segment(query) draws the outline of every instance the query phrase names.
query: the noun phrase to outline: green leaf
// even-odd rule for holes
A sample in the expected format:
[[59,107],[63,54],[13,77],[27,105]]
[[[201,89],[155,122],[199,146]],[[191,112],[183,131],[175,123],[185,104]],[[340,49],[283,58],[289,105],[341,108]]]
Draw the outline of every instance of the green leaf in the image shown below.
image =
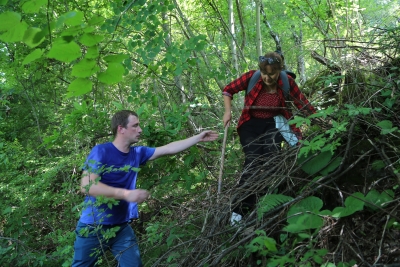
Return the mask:
[[70,62],[80,57],[81,55],[81,51],[79,45],[78,46],[74,41],[68,43],[62,42],[55,42],[47,55],[47,57],[56,59],[63,62]]
[[2,215],[4,215],[12,212],[12,208],[9,206],[3,210]]
[[314,196],[310,196],[298,202],[291,207],[288,212],[287,217],[287,221],[289,224],[285,229],[290,232],[299,232],[308,229],[313,229],[321,227],[323,224],[323,219],[319,216],[315,214],[319,214],[319,210],[322,208],[323,204],[322,200]]
[[93,33],[84,33],[79,40],[83,45],[90,47],[95,45],[101,42],[104,38],[104,36],[92,34]]
[[263,214],[271,210],[284,203],[286,203],[292,200],[293,198],[289,196],[287,196],[280,194],[266,194],[260,201],[257,205],[258,206],[257,210],[258,218],[262,218]]
[[391,129],[393,126],[392,122],[388,120],[384,120],[380,122],[376,125],[383,129]]
[[82,78],[76,78],[69,86],[67,91],[67,97],[78,96],[85,94],[91,91],[92,89],[92,81],[88,80],[90,79]]
[[93,46],[88,48],[86,53],[85,58],[92,59],[97,58],[99,55],[99,51],[97,46]]
[[376,205],[377,206],[372,205],[368,203],[366,203],[366,207],[367,206],[373,210],[377,210],[378,208],[375,206],[382,207],[382,208],[385,206],[391,201],[393,200],[394,192],[391,190],[387,190],[380,193],[374,189],[373,189],[365,196],[365,200]]
[[100,69],[97,65],[95,60],[87,59],[83,59],[78,63],[73,66],[71,75],[76,77],[85,78],[90,76],[96,72]]
[[0,5],[6,5],[8,1],[9,0],[0,0]]
[[28,64],[33,61],[39,58],[43,55],[44,50],[42,49],[35,49],[35,50],[31,52],[31,53],[26,56],[22,63],[22,65],[24,65]]
[[343,157],[336,157],[329,165],[322,170],[321,169],[320,173],[325,176],[329,174],[329,173],[333,171],[339,166],[342,161]]
[[26,30],[24,35],[23,38],[23,42],[30,47],[33,48],[35,47],[44,41],[45,32],[40,29],[41,28],[30,27],[30,28]]
[[22,10],[26,13],[38,13],[40,9],[43,5],[47,4],[48,0],[32,0],[25,2],[22,6]]
[[381,129],[381,134],[385,135],[386,134],[390,133],[397,130],[399,128],[397,127],[393,127],[393,126],[392,122],[388,120],[385,120],[380,122],[376,125],[379,126]]
[[124,61],[124,60],[129,58],[129,56],[125,54],[120,54],[116,55],[110,55],[106,56],[103,58],[106,62],[111,63],[120,63]]
[[2,31],[6,31],[12,28],[17,24],[21,22],[21,16],[19,13],[7,11],[5,12],[0,14],[0,22],[1,20],[0,27],[0,32]]
[[387,165],[383,162],[385,161],[379,160],[374,160],[376,161],[372,162],[371,166],[373,170],[378,170],[382,169]]
[[88,23],[89,25],[98,26],[102,25],[105,21],[105,18],[100,16],[94,15],[96,16],[94,16],[90,19],[89,19]]
[[264,246],[270,251],[274,252],[278,251],[276,246],[276,242],[273,238],[265,237],[264,240]]
[[24,37],[25,31],[27,30],[28,26],[28,24],[24,21],[23,21],[16,23],[13,27],[9,28],[6,32],[0,35],[0,40],[4,41],[5,42],[15,42],[22,41]]
[[334,217],[339,218],[348,216],[364,208],[364,195],[359,192],[357,192],[346,198],[345,203],[345,207],[336,207],[332,212],[332,217]]
[[65,19],[64,23],[69,26],[76,26],[80,25],[83,21],[84,13],[80,11],[72,11],[68,12],[63,15],[65,18]]
[[122,81],[125,70],[121,63],[109,63],[106,71],[101,73],[98,75],[98,79],[102,82],[109,85],[117,83],[121,81]]
[[[329,163],[332,158],[332,153],[329,151],[323,151],[325,152],[321,152],[318,156],[312,158],[304,164],[303,164],[301,168],[308,174],[312,175],[320,171],[326,167]],[[298,160],[299,164],[300,164],[308,159],[303,156],[301,158],[300,156]]]

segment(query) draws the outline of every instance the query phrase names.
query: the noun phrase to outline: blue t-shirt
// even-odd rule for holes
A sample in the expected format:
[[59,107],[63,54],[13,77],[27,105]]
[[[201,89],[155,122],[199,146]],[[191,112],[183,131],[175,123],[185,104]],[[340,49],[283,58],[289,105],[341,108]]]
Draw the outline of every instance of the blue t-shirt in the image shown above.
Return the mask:
[[[155,152],[155,148],[141,146],[131,147],[129,153],[124,153],[120,151],[111,142],[103,144],[96,145],[91,151],[85,162],[83,169],[89,172],[100,175],[100,182],[113,187],[128,189],[135,189],[139,166],[144,165]],[[137,203],[127,202],[124,200],[117,200],[119,203],[110,207],[106,204],[96,205],[96,197],[90,196],[86,196],[84,202],[84,209],[81,214],[80,221],[87,224],[98,224],[111,225],[124,223],[131,219],[138,218],[138,210]]]

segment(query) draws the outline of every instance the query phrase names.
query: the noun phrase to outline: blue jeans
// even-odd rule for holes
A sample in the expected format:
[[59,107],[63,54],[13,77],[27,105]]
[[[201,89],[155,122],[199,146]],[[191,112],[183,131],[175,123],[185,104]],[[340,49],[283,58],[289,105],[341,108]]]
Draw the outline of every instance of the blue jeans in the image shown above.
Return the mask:
[[[94,266],[99,257],[103,255],[105,251],[110,250],[118,262],[120,267],[141,267],[143,266],[141,261],[139,249],[136,237],[131,227],[128,223],[110,226],[106,225],[88,225],[81,222],[78,222],[76,229],[76,239],[74,245],[74,257],[72,267],[85,267]],[[106,238],[103,236],[104,232],[117,226],[121,228],[115,232],[115,236],[110,238]]]

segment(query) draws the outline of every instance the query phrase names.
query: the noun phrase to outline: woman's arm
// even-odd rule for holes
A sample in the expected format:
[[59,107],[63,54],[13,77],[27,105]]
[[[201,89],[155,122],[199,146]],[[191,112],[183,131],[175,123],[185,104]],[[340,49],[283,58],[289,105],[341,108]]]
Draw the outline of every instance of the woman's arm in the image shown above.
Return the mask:
[[223,123],[224,127],[229,126],[231,119],[232,115],[231,114],[231,106],[232,98],[226,95],[223,95],[224,100],[225,112],[223,118]]

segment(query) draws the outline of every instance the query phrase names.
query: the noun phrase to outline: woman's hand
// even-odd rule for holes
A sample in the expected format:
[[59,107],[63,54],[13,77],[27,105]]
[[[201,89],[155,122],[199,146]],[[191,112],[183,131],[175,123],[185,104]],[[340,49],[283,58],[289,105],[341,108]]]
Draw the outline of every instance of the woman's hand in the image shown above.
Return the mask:
[[229,112],[225,112],[223,117],[223,121],[224,127],[225,127],[229,126],[232,116],[230,110]]

